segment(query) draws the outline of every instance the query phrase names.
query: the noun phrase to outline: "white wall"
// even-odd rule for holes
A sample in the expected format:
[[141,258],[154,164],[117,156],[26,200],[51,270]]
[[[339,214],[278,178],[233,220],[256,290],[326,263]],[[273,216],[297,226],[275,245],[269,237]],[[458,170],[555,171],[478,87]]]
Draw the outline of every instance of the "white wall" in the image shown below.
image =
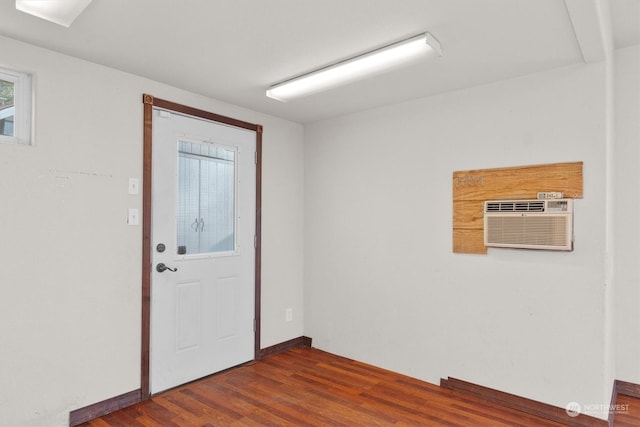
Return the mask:
[[[579,65],[305,125],[305,334],[312,337],[316,347],[436,383],[443,377],[450,376],[563,407],[570,401],[592,404],[609,403],[611,387],[604,378],[612,363],[605,355],[604,271],[605,179],[605,66],[601,64]],[[562,162],[584,161],[584,198],[575,203],[575,251],[568,253],[491,249],[488,255],[452,254],[452,172],[460,170]]]
[[[453,376],[563,407],[570,400],[586,403],[608,403],[609,395],[604,372],[611,367],[603,348],[606,325],[604,312],[605,88],[604,64],[572,67],[306,125],[304,152],[302,126],[0,37],[1,65],[36,73],[36,146],[0,145],[0,334],[2,341],[0,356],[0,425],[67,425],[68,411],[139,388],[141,229],[125,225],[127,207],[141,207],[141,197],[126,195],[127,179],[142,176],[142,92],[264,125],[262,346],[266,347],[304,334],[313,338],[315,346],[437,383],[441,377]],[[585,161],[585,198],[576,203],[576,251],[569,253],[493,250],[486,256],[451,254],[451,173],[457,170],[555,162]],[[640,156],[638,47],[616,52],[616,188],[616,241],[616,378],[640,383],[640,306],[638,164]],[[293,308],[294,322],[284,323],[284,309]]]
[[141,196],[127,195],[128,177],[142,177],[142,92],[264,126],[263,216],[262,343],[264,347],[302,335],[302,316],[294,316],[294,322],[284,324],[284,304],[302,313],[302,126],[223,103],[137,77],[4,38],[0,38],[1,66],[32,72],[35,76],[35,147],[0,144],[0,338],[0,426],[67,426],[69,411],[140,388],[141,226],[126,226],[127,207],[141,207]]
[[640,47],[636,46],[615,51],[615,139],[616,145],[615,168],[616,199],[614,220],[615,228],[616,256],[615,269],[616,282],[615,309],[616,341],[616,378],[625,381],[640,383],[640,168]]

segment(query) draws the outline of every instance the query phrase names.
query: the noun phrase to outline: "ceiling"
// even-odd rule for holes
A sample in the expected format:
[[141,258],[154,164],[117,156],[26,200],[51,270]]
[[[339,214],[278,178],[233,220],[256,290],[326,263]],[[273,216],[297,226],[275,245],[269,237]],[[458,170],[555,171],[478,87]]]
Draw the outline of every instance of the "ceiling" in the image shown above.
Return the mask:
[[[68,29],[14,10],[14,0],[0,0],[0,34],[247,108],[302,123],[510,78],[603,57],[597,53],[604,45],[599,26],[597,4],[606,4],[607,0],[177,0],[94,0]],[[272,84],[350,56],[425,31],[431,32],[442,44],[443,57],[415,62],[408,66],[361,81],[286,103],[267,98],[264,91]],[[640,0],[608,0],[611,9],[612,35],[616,49],[640,43]]]

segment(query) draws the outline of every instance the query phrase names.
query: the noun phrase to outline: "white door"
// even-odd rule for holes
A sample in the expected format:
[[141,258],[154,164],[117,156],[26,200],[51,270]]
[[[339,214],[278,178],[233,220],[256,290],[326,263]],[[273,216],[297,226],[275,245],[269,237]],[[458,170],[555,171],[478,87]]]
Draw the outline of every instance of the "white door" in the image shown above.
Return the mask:
[[150,392],[156,393],[254,359],[255,229],[255,169],[256,132],[153,108],[152,255],[150,354]]

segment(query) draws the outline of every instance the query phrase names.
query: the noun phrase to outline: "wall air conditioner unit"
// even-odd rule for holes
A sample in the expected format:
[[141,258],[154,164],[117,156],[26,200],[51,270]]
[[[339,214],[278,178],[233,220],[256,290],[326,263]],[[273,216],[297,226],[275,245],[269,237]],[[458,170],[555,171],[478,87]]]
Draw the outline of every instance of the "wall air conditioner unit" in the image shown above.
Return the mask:
[[497,247],[569,251],[573,250],[573,199],[549,199],[547,200],[512,200],[484,201],[484,244],[488,247]]

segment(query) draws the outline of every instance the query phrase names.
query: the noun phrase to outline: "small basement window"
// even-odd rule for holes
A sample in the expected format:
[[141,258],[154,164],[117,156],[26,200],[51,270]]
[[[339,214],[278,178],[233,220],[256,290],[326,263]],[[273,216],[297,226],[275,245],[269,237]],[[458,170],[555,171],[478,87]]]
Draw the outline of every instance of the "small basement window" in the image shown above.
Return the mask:
[[32,79],[30,74],[0,68],[0,142],[12,143],[28,145],[32,145]]

